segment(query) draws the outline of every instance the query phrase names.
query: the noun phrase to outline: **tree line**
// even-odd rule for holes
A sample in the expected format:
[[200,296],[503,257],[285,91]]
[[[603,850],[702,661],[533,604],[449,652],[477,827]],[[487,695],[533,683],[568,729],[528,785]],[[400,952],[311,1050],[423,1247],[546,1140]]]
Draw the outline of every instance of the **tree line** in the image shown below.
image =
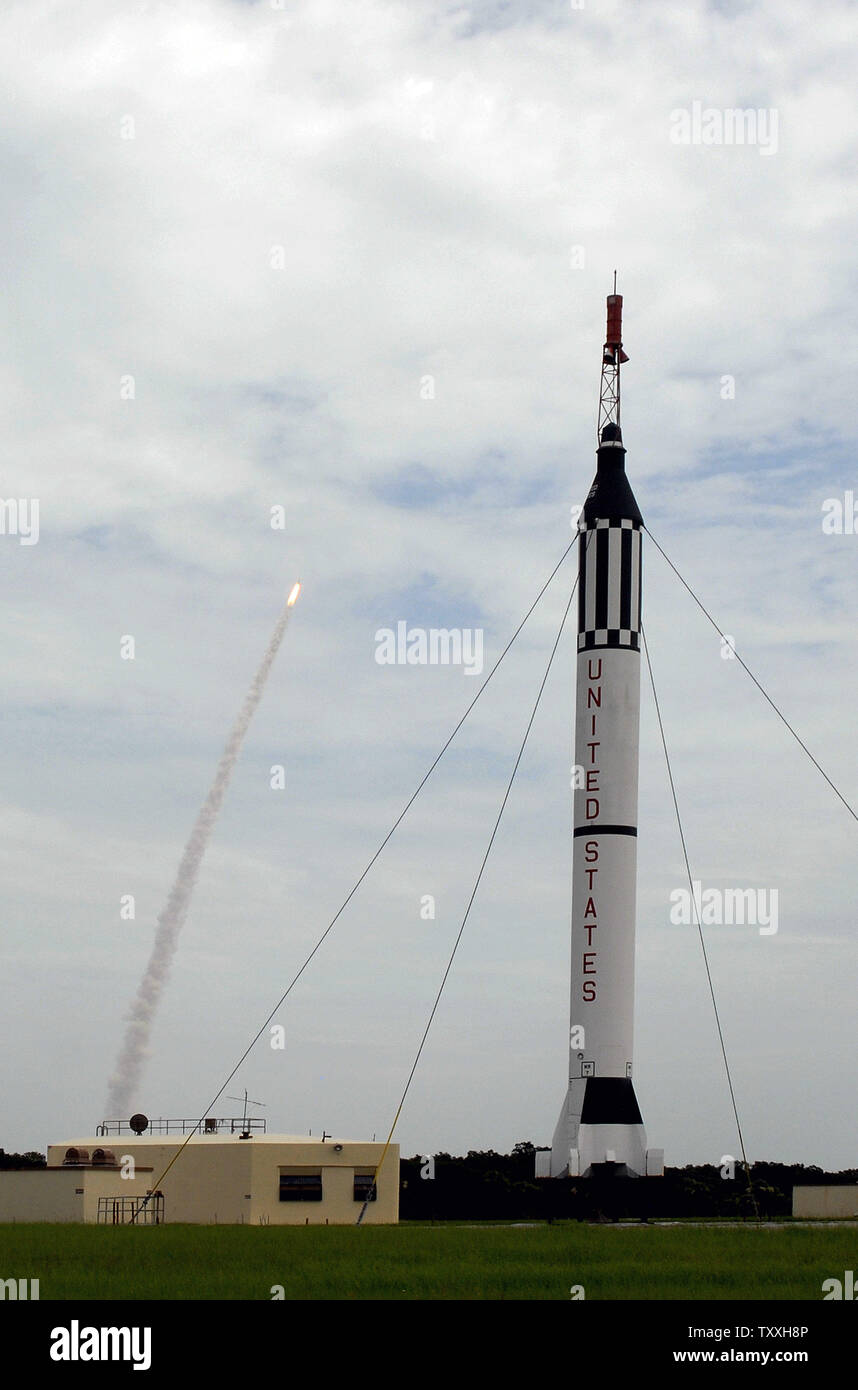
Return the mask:
[[780,1219],[792,1215],[792,1190],[795,1185],[850,1184],[858,1183],[858,1168],[831,1174],[814,1165],[757,1162],[751,1165],[751,1183],[742,1165],[693,1165],[666,1169],[662,1178],[535,1179],[533,1144],[521,1141],[506,1155],[490,1151],[470,1151],[463,1157],[440,1152],[430,1158],[417,1156],[401,1161],[400,1220],[544,1220],[564,1219],[597,1220],[705,1217],[743,1219]]

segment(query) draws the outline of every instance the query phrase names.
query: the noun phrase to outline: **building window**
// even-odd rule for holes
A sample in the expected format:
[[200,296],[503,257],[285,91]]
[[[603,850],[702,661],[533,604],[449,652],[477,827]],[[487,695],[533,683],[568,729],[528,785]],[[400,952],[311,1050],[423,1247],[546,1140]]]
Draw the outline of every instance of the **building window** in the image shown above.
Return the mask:
[[308,1202],[321,1202],[323,1198],[321,1171],[312,1172],[304,1171],[297,1173],[281,1173],[279,1181],[279,1201]]
[[374,1173],[371,1169],[369,1172],[363,1173],[355,1172],[354,1177],[353,1198],[354,1202],[364,1202],[368,1198],[372,1201],[377,1200],[377,1190],[373,1186]]

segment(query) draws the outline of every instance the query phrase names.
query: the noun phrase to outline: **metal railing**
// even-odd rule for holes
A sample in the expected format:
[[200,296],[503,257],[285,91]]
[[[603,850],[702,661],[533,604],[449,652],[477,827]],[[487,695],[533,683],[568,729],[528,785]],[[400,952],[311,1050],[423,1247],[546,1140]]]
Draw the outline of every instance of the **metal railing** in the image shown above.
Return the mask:
[[153,1226],[164,1224],[164,1198],[162,1193],[155,1193],[146,1198],[141,1196],[109,1197],[98,1197],[97,1224],[132,1224]]
[[[206,1117],[202,1121],[198,1118],[186,1119],[161,1118],[150,1120],[146,1129],[141,1133],[153,1135],[186,1134],[199,1130],[201,1135],[214,1135],[226,1133],[266,1132],[266,1119],[258,1117]],[[134,1137],[134,1133],[128,1120],[104,1120],[96,1127],[96,1136],[103,1137],[114,1135],[125,1135]]]

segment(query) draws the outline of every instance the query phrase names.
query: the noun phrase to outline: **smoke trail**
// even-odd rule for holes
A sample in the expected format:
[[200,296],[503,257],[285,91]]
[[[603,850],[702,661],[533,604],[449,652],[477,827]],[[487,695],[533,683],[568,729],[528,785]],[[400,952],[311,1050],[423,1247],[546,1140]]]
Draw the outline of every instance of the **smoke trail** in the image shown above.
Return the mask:
[[114,1074],[110,1077],[106,1113],[108,1117],[124,1117],[130,1113],[131,1098],[137,1090],[148,1053],[150,1030],[167,979],[180,932],[186,918],[202,859],[222,805],[227,787],[244,739],[263,693],[265,684],[285,632],[300,586],[296,583],[291,592],[222,754],[212,786],[199,813],[187,843],[168,899],[158,918],[156,935],[150,959],[129,1013],[126,1031]]

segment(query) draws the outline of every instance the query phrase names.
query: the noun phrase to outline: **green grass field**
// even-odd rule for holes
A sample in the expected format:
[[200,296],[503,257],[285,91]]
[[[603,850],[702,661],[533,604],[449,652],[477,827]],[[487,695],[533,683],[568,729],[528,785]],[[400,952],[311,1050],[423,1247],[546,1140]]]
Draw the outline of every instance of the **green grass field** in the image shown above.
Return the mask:
[[743,1225],[730,1229],[687,1226],[618,1228],[559,1223],[549,1227],[406,1226],[366,1228],[183,1226],[144,1228],[28,1224],[0,1225],[0,1278],[39,1278],[41,1299],[270,1300],[272,1285],[283,1285],[286,1300],[446,1300],[569,1300],[571,1285],[583,1285],[587,1300],[764,1299],[822,1299],[821,1281],[856,1266],[858,1231],[840,1227],[761,1229]]

